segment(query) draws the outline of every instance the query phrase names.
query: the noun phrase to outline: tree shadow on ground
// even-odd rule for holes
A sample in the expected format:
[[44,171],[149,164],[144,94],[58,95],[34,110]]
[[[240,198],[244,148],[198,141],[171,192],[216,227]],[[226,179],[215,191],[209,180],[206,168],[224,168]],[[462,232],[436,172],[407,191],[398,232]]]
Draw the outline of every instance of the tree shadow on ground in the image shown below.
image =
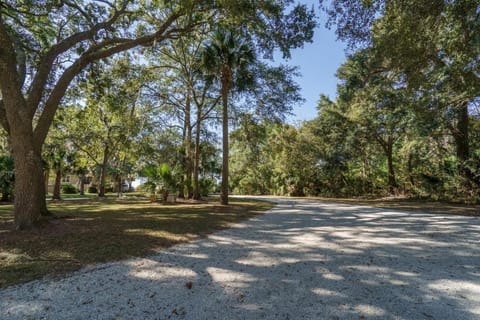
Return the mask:
[[[160,249],[201,237],[212,232],[225,228],[232,223],[240,221],[259,213],[263,209],[270,208],[272,204],[240,202],[236,202],[229,206],[221,206],[215,203],[171,205],[167,206],[142,200],[136,201],[125,201],[106,200],[102,201],[68,201],[56,203],[50,207],[56,215],[65,218],[53,220],[42,228],[26,231],[14,230],[13,222],[0,224],[0,287],[27,281],[46,275],[63,274],[89,264],[156,254]],[[0,217],[12,217],[11,208],[0,213]]]
[[[290,201],[280,203],[273,213],[256,217],[229,230],[218,232],[205,239],[174,247],[154,256],[84,270],[69,278],[53,282],[29,283],[20,288],[11,288],[0,292],[0,307],[13,319],[28,316],[41,316],[70,319],[76,315],[96,313],[102,318],[187,319],[449,319],[478,319],[480,315],[480,223],[479,218],[424,214],[337,204],[323,204],[313,201]],[[74,287],[80,294],[69,294]]]

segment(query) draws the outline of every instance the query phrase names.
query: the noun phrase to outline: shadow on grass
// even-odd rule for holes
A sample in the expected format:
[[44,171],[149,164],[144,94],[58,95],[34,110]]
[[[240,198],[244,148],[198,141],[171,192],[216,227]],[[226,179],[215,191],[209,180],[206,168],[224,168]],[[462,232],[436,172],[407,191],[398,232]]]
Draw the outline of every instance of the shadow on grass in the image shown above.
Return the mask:
[[[313,201],[289,201],[282,202],[271,214],[255,217],[236,228],[211,235],[208,239],[182,245],[147,258],[132,260],[111,266],[107,269],[87,271],[59,283],[43,282],[40,289],[32,286],[26,289],[35,291],[30,298],[23,296],[13,288],[0,296],[4,301],[0,306],[14,318],[39,315],[72,317],[78,314],[87,314],[93,310],[102,317],[157,319],[177,318],[196,319],[455,319],[478,319],[480,315],[480,274],[478,268],[480,257],[480,221],[474,217],[437,216],[347,205],[324,204]],[[75,285],[82,294],[83,302],[69,292]],[[76,304],[74,311],[68,308]]]
[[229,206],[221,206],[215,203],[172,205],[168,206],[139,199],[121,200],[105,199],[101,200],[73,200],[51,203],[50,208],[55,215],[63,218],[52,220],[46,227],[30,231],[17,231],[13,229],[12,207],[6,206],[0,208],[0,278],[0,287],[6,286],[34,279],[49,274],[53,275],[68,272],[89,264],[152,254],[163,248],[200,237],[217,230],[225,228],[231,224],[248,218],[272,207],[272,204],[264,202],[234,202]]

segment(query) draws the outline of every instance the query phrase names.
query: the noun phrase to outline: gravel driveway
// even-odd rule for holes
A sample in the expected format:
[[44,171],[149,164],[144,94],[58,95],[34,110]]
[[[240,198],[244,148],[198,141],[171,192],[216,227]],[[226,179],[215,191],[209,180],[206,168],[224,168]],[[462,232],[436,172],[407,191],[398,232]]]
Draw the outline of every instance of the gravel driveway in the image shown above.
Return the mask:
[[480,319],[480,218],[414,213],[302,200],[277,199],[279,205],[267,213],[198,241],[177,246],[150,257],[99,265],[81,270],[64,279],[46,279],[0,290],[0,319],[465,319]]

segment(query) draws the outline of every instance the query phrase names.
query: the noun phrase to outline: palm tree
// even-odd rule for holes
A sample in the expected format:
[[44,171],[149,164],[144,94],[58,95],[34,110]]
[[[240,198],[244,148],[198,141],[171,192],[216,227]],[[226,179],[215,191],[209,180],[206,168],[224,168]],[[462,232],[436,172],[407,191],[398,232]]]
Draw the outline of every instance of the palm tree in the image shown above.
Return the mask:
[[231,90],[234,86],[241,87],[245,84],[237,82],[249,78],[244,76],[248,72],[248,67],[255,61],[255,56],[253,46],[237,35],[230,30],[218,29],[214,34],[209,43],[205,46],[202,58],[202,65],[207,74],[214,79],[220,82],[221,87],[222,105],[222,173],[221,196],[221,202],[224,206],[228,204],[228,176],[229,172],[228,165],[229,144],[228,139],[228,97]]

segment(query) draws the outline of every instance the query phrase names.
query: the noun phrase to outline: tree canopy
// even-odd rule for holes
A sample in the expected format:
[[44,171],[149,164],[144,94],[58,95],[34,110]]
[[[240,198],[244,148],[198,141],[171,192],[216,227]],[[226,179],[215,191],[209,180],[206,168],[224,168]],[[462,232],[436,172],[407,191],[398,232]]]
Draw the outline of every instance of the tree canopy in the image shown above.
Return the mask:
[[182,37],[203,30],[204,26],[223,21],[226,27],[240,26],[242,33],[255,44],[255,49],[269,56],[277,47],[287,57],[291,48],[299,47],[306,41],[311,41],[315,20],[314,13],[303,5],[293,5],[293,1],[282,1],[264,0],[253,3],[247,0],[237,1],[86,1],[80,0],[58,1],[3,1],[0,5],[0,121],[8,136],[16,169],[15,200],[15,220],[18,228],[28,228],[38,223],[43,215],[49,215],[44,198],[45,190],[43,181],[41,151],[55,116],[72,82],[84,73],[92,64],[121,52],[144,47],[164,47]]
[[148,175],[147,184],[168,184],[168,192],[176,192],[179,197],[197,199],[210,191],[221,191],[222,204],[228,204],[229,193],[347,196],[367,196],[399,195],[456,199],[476,199],[480,184],[479,105],[480,97],[480,6],[477,1],[349,0],[319,1],[329,18],[327,25],[335,29],[339,38],[349,44],[348,58],[337,70],[338,85],[336,98],[320,95],[315,118],[297,125],[287,124],[292,108],[303,102],[296,79],[299,75],[296,66],[271,63],[275,51],[288,58],[291,50],[311,41],[317,22],[314,9],[290,0],[155,1],[65,0],[7,0],[0,3],[0,123],[4,131],[2,154],[2,194],[6,200],[13,194],[16,228],[29,229],[50,216],[45,199],[50,171],[56,173],[55,197],[59,196],[63,176],[76,175],[83,193],[85,182],[101,196],[114,189],[119,193],[137,177]]

